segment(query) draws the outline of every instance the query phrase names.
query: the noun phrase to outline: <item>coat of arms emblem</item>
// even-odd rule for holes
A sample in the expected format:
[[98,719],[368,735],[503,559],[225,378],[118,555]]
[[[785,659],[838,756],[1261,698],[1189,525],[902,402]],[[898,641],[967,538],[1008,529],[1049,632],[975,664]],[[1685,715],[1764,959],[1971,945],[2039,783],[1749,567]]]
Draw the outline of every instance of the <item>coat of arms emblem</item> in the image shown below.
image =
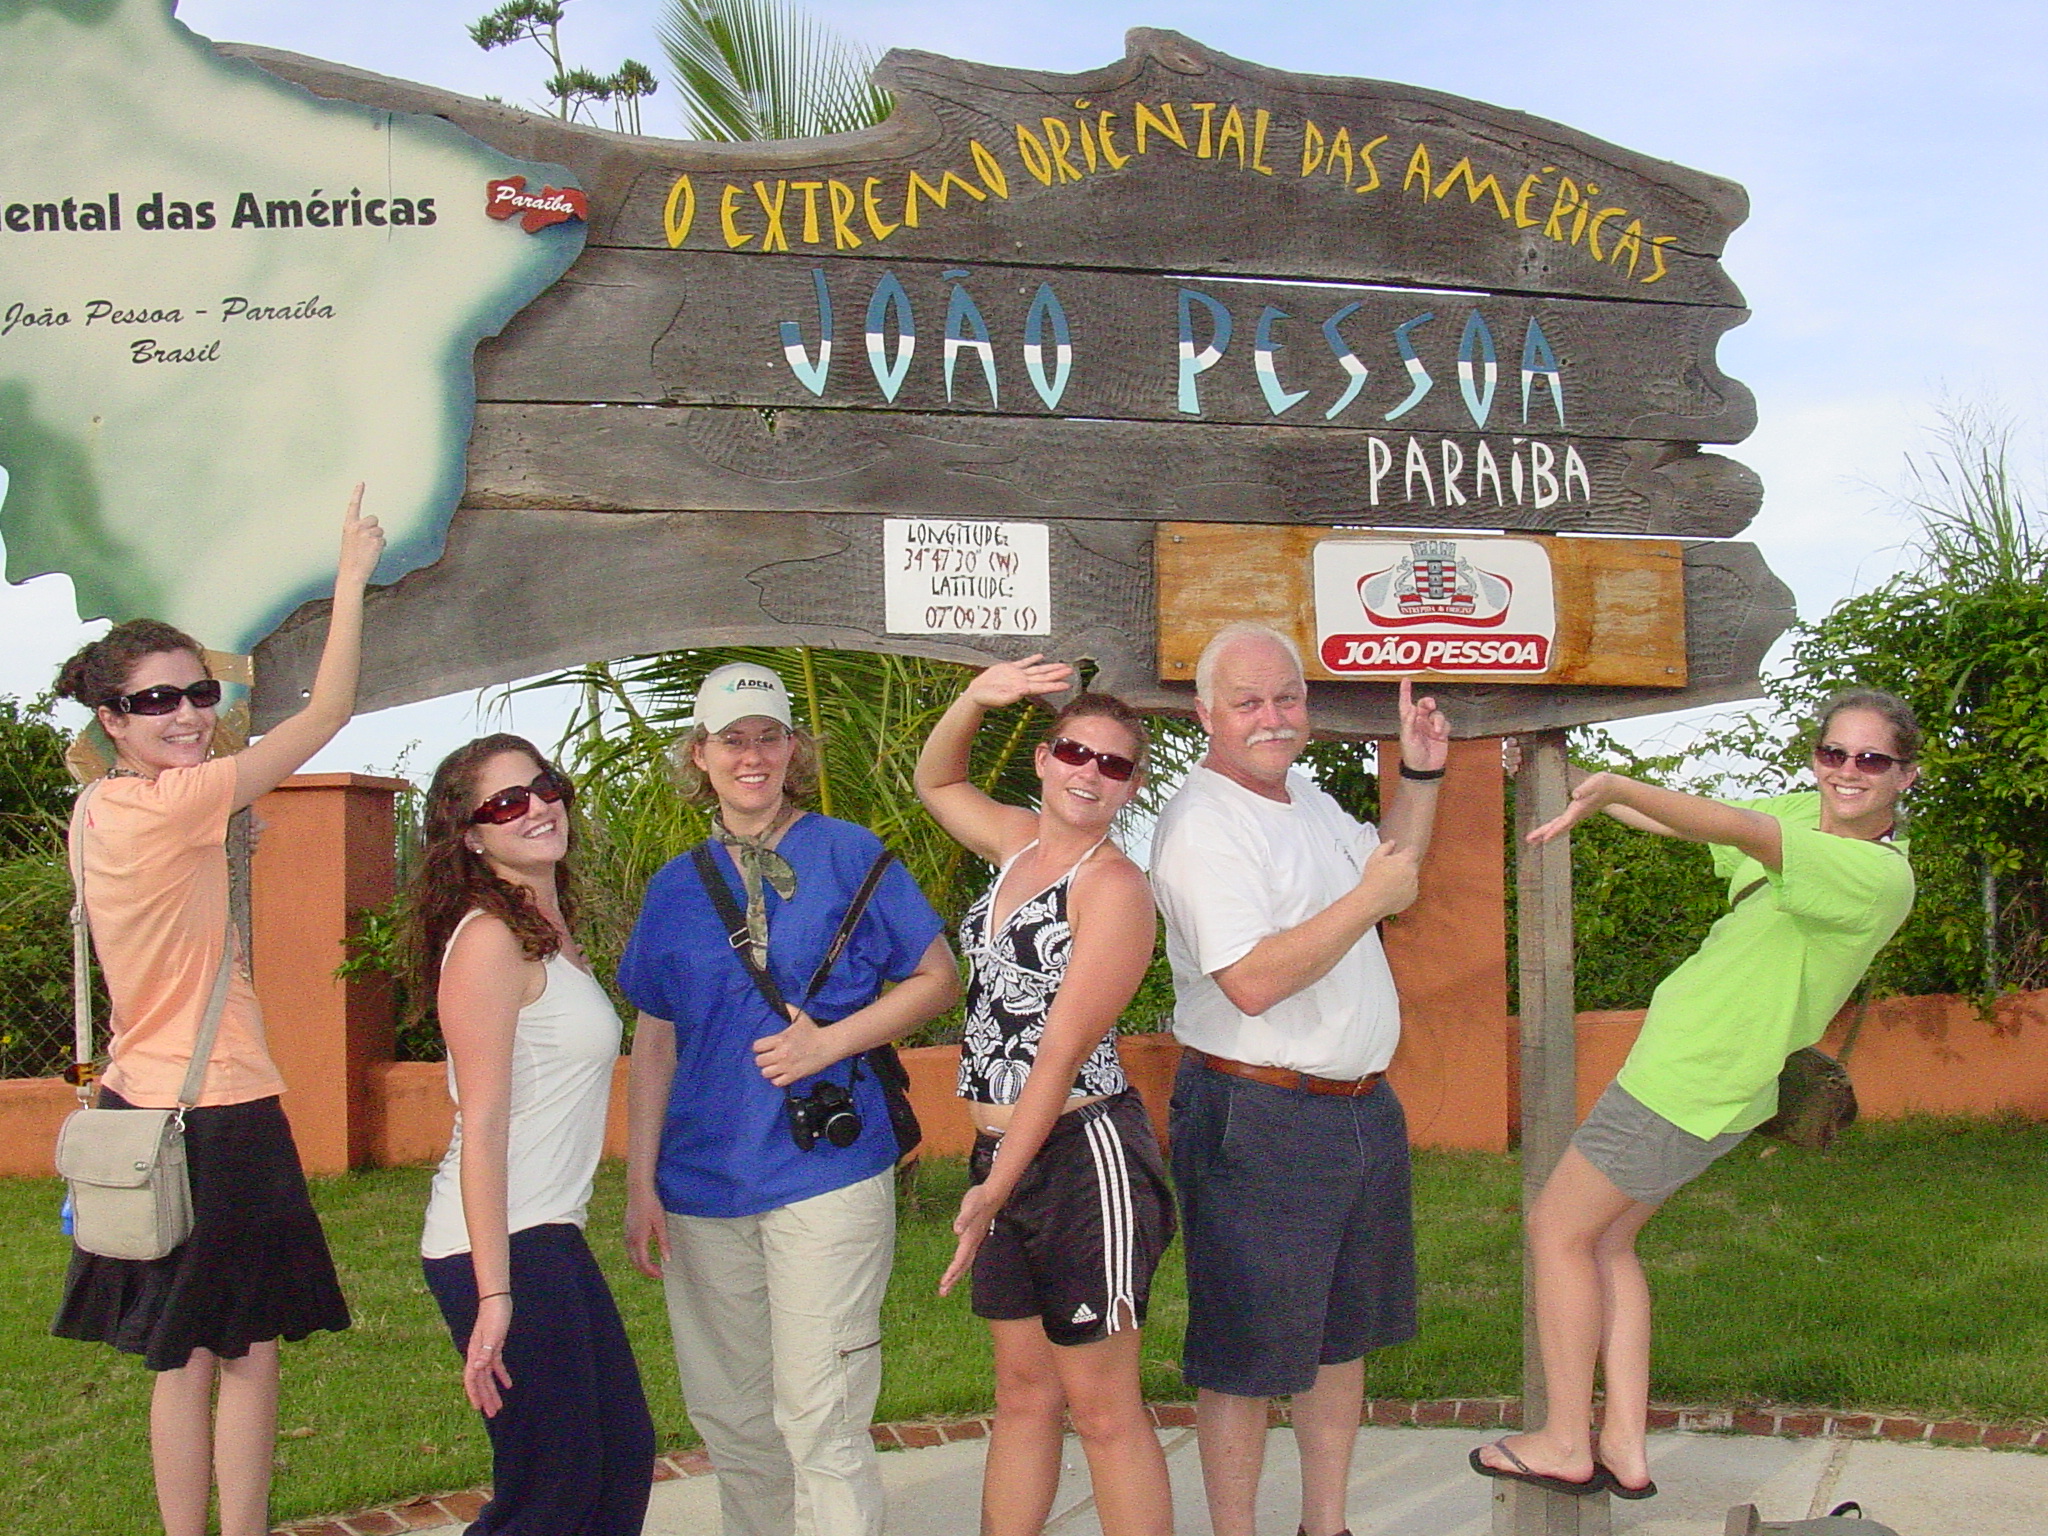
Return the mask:
[[1384,570],[1368,573],[1357,581],[1358,596],[1367,614],[1378,625],[1395,628],[1430,623],[1479,628],[1499,627],[1506,619],[1514,588],[1508,578],[1479,568],[1461,553],[1455,540],[1423,539],[1412,542],[1409,559]]

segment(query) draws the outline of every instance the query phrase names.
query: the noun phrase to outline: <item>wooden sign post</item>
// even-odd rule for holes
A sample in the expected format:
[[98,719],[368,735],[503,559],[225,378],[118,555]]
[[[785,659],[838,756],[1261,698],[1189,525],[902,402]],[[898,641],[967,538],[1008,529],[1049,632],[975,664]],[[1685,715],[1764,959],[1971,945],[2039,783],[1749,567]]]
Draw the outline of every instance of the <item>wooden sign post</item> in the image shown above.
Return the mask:
[[[1570,787],[1566,736],[1563,731],[1544,731],[1521,739],[1522,765],[1516,784],[1517,955],[1519,972],[1522,1209],[1525,1216],[1566,1147],[1577,1121],[1573,911],[1569,834],[1537,847],[1526,842],[1527,834],[1564,811]],[[1608,1536],[1610,1499],[1606,1493],[1584,1496],[1556,1493],[1518,1482],[1495,1483],[1493,1536]],[[1524,1260],[1522,1421],[1526,1428],[1543,1422],[1547,1398],[1534,1309],[1532,1267]]]

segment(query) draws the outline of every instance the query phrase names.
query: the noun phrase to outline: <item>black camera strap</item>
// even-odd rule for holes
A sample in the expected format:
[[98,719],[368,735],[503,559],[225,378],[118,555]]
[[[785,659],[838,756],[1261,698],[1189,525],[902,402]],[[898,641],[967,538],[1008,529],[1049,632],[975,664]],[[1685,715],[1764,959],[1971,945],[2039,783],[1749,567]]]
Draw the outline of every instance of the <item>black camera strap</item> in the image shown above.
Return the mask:
[[[690,855],[712,905],[727,933],[729,944],[775,1018],[786,1023],[789,1018],[788,1004],[773,975],[756,957],[748,937],[745,915],[727,880],[719,873],[708,841],[695,846]],[[856,891],[820,963],[811,976],[799,1006],[806,1010],[845,948],[873,896],[893,856],[886,847],[879,852]]]

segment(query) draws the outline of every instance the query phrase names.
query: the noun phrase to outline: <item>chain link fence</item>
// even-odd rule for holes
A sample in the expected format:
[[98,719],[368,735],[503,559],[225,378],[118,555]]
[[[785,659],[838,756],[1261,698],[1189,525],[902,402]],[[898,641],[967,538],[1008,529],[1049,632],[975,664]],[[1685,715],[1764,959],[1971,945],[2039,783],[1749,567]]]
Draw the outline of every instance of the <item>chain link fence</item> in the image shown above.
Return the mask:
[[[73,1036],[71,991],[70,882],[65,864],[63,834],[75,788],[63,760],[69,736],[53,722],[48,698],[28,701],[0,696],[0,1078],[58,1076],[70,1062]],[[105,1019],[105,993],[98,993],[98,1018]]]
[[[73,1038],[72,965],[70,925],[71,887],[60,849],[8,848],[0,858],[0,1078],[46,1077],[61,1074],[71,1059]],[[104,1032],[107,1006],[104,991],[95,976],[96,1016]]]

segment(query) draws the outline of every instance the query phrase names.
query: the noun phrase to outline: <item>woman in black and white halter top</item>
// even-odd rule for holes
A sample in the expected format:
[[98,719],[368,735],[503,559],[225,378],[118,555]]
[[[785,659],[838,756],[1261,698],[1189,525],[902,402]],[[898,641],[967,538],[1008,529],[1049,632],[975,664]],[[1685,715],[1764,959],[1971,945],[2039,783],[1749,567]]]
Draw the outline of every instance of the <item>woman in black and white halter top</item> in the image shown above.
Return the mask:
[[[960,924],[961,946],[973,966],[974,983],[969,992],[958,1084],[959,1097],[984,1106],[1012,1106],[1019,1099],[1037,1055],[1048,1012],[1064,978],[1073,940],[1067,900],[1075,875],[1107,839],[1098,839],[1049,885],[1024,897],[1001,924],[991,922],[995,902],[1016,865],[1039,848],[1035,839],[1007,859],[993,882],[971,906]],[[1099,1099],[1124,1091],[1129,1085],[1116,1053],[1113,1031],[1102,1036],[1078,1070],[1069,1100]]]
[[1115,1049],[1115,1022],[1147,972],[1155,943],[1155,914],[1145,876],[1109,838],[1112,822],[1140,789],[1147,744],[1142,717],[1116,698],[1084,692],[1060,709],[1034,756],[1043,791],[1039,811],[998,804],[975,786],[967,770],[973,738],[987,710],[1067,689],[1073,669],[1035,657],[982,671],[936,725],[919,760],[915,784],[926,809],[965,847],[999,868],[995,880],[964,917],[960,939],[971,964],[959,1086],[978,1131],[969,1187],[954,1226],[960,1242],[939,1287],[943,1295],[971,1268],[973,1308],[993,1333],[998,1405],[984,1474],[983,1536],[1032,1536],[1044,1527],[1056,1489],[1066,1412],[1080,1433],[1104,1536],[1169,1536],[1173,1516],[1164,1460],[1141,1395],[1139,1339],[1153,1272],[1173,1230],[1172,1200],[1145,1108],[1123,1073]]

